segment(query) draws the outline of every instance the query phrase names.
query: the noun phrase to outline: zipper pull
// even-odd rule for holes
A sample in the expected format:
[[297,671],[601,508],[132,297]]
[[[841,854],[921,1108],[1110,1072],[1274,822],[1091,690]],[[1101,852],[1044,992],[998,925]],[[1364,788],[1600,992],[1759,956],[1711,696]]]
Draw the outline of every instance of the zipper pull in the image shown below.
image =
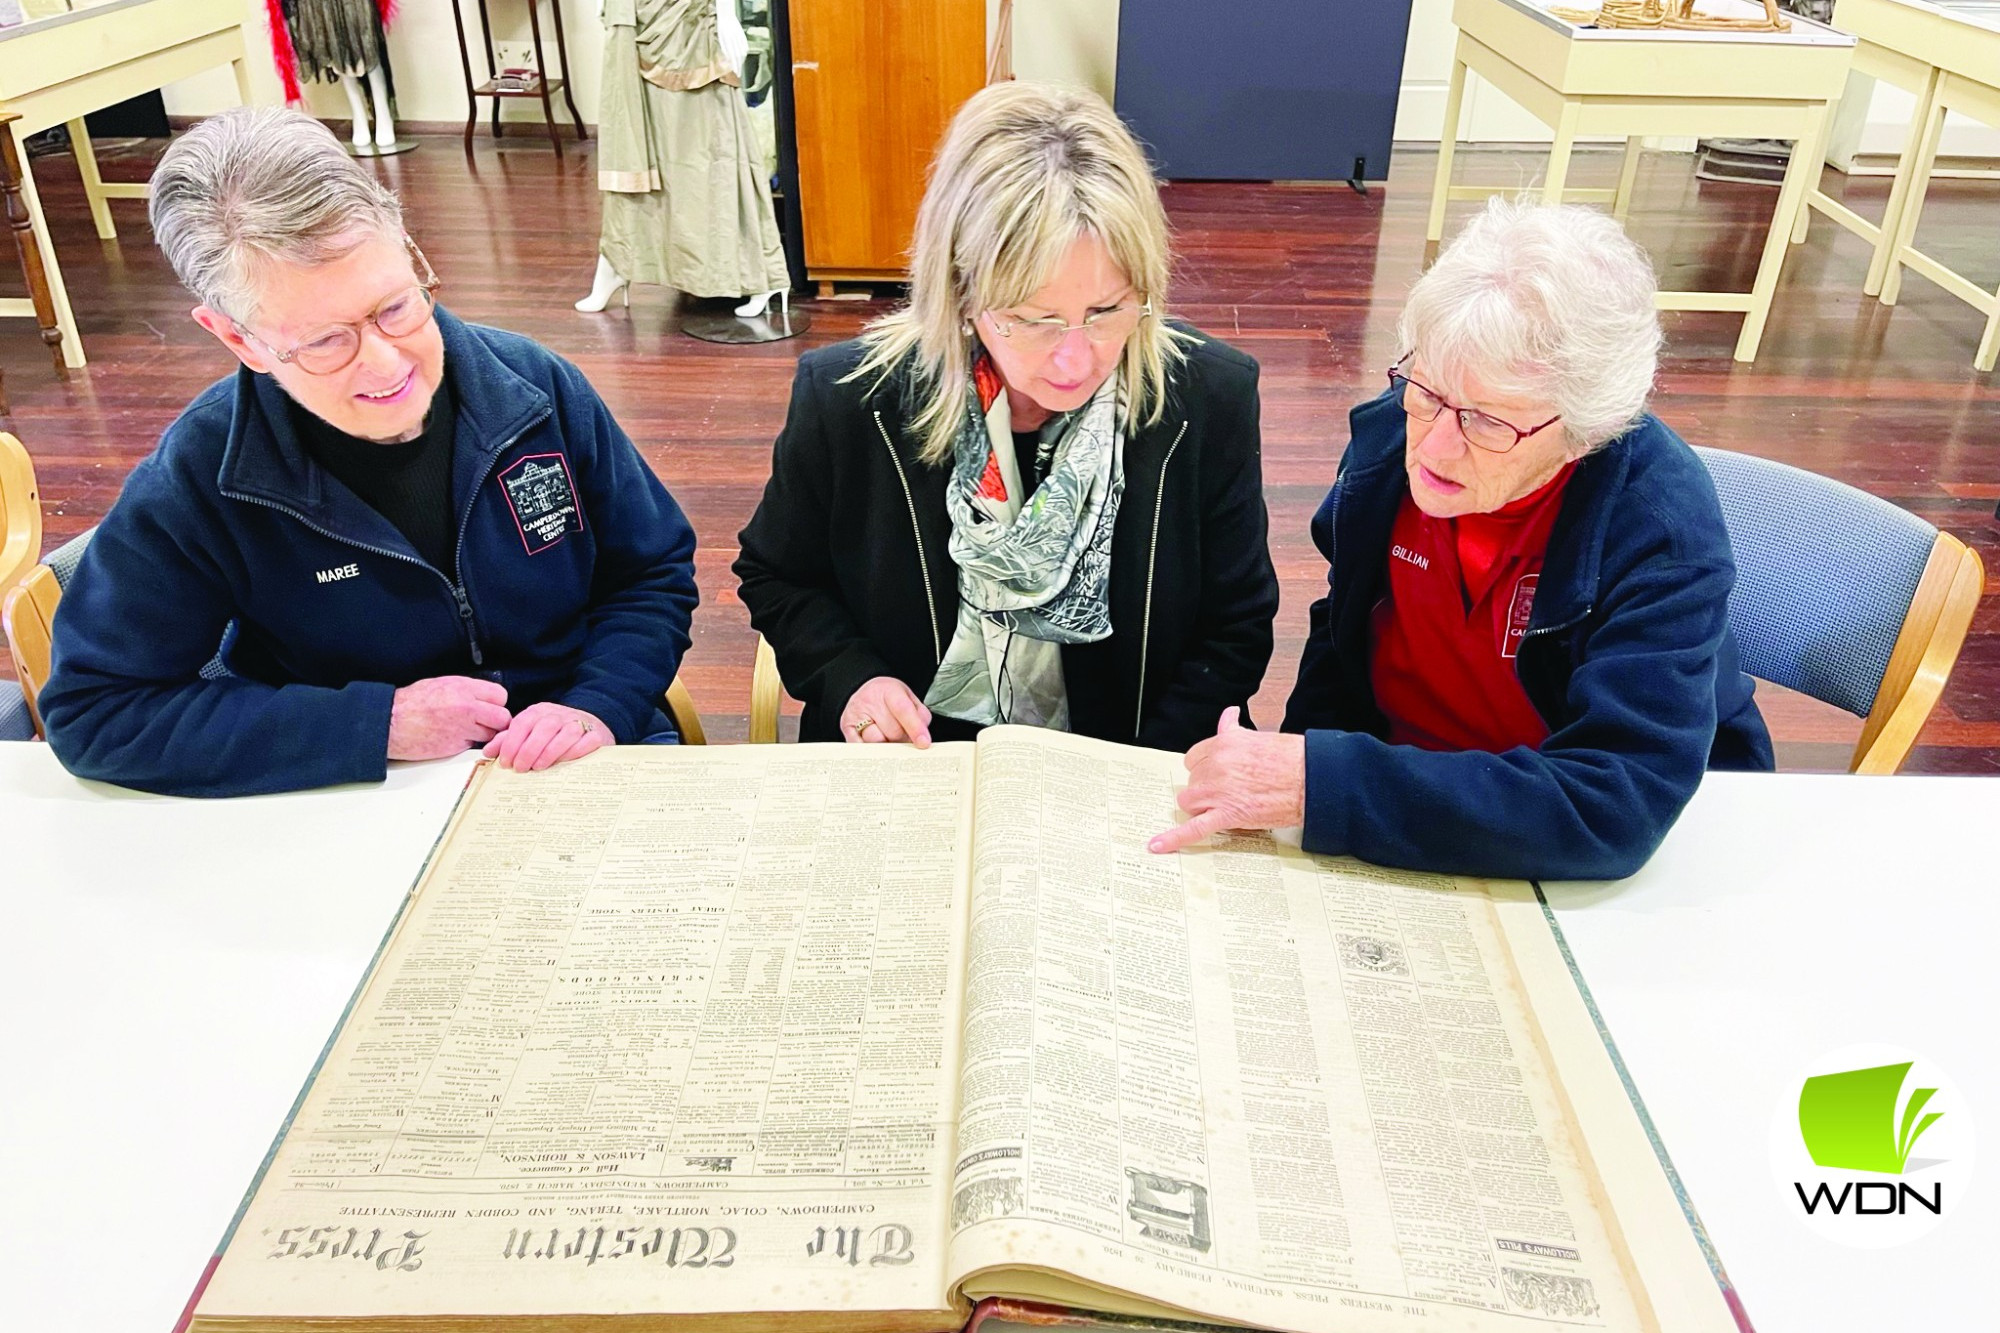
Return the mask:
[[475,666],[481,666],[484,662],[483,654],[477,640],[473,617],[474,613],[465,590],[460,585],[452,585],[452,591],[466,635],[472,661]]

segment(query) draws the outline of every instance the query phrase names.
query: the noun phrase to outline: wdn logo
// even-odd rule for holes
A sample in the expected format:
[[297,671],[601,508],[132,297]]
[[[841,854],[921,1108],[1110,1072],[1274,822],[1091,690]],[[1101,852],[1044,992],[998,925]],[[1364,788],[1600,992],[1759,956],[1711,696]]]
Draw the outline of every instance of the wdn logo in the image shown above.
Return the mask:
[[1902,1052],[1872,1046],[1833,1054],[1795,1084],[1796,1100],[1773,1117],[1773,1167],[1787,1196],[1787,1209],[1816,1231],[1842,1243],[1869,1249],[1912,1241],[1941,1222],[1956,1205],[1971,1174],[1973,1141],[1969,1119],[1953,1085],[1932,1065]]

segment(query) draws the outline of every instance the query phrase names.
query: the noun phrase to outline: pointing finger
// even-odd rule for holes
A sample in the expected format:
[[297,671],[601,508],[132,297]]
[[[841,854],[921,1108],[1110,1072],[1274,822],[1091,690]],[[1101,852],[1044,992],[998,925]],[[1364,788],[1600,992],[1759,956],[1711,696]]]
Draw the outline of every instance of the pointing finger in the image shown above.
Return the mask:
[[1148,844],[1149,851],[1156,853],[1169,853],[1178,851],[1228,827],[1227,813],[1218,809],[1198,815],[1154,837]]

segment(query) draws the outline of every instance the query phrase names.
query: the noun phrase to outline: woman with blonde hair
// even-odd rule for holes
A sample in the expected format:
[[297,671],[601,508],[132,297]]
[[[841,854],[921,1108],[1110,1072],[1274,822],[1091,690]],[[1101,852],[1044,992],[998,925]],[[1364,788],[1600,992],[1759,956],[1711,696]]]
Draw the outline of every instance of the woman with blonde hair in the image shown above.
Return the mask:
[[754,626],[772,645],[787,689],[804,704],[800,739],[874,743],[966,738],[989,723],[1023,723],[1179,751],[1210,733],[1222,708],[1247,706],[1269,661],[1278,588],[1267,550],[1255,361],[1164,316],[1171,257],[1157,185],[1136,142],[1107,106],[1090,94],[1012,81],[982,90],[959,111],[934,163],[913,242],[908,305],[872,325],[861,338],[802,356],[770,479],[734,566]]

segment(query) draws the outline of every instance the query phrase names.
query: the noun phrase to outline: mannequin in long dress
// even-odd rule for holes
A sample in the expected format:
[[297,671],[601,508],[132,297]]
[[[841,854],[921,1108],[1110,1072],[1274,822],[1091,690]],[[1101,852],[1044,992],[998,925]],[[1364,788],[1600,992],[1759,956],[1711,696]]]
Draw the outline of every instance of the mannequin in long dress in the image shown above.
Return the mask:
[[635,282],[669,286],[699,297],[749,297],[735,312],[747,318],[762,314],[774,297],[788,301],[790,281],[782,250],[769,184],[739,88],[748,44],[732,0],[604,0],[606,43],[600,114],[599,184],[604,196],[600,253],[592,290],[575,308],[588,314],[600,311]]
[[[395,140],[390,84],[385,64],[383,32],[394,14],[395,0],[266,0],[274,57],[288,104],[303,101],[301,81],[340,82],[349,100],[352,118],[352,141],[356,147],[393,147]],[[362,97],[364,80],[370,97]],[[370,129],[370,104],[372,100],[373,125]]]

